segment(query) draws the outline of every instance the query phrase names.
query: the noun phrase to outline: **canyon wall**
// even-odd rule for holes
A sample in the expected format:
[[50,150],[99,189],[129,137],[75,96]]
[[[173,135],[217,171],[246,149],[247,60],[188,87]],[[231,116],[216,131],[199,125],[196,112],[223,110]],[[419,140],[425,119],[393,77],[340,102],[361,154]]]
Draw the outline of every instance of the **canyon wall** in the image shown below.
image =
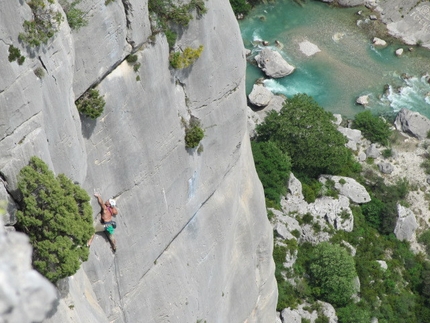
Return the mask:
[[[73,31],[64,19],[54,37],[40,47],[30,48],[17,41],[25,20],[32,20],[31,8],[23,0],[15,2],[9,1],[0,6],[0,90],[1,128],[0,150],[1,198],[10,201],[3,219],[9,230],[15,221],[17,194],[17,174],[33,155],[42,158],[56,174],[63,173],[86,189],[91,196],[97,190],[105,199],[114,197],[120,210],[116,220],[117,253],[113,254],[104,236],[97,235],[91,247],[89,259],[75,275],[59,283],[54,304],[46,297],[47,322],[205,322],[274,322],[277,293],[272,256],[272,229],[267,219],[263,191],[255,170],[247,130],[245,84],[245,55],[238,25],[228,0],[205,0],[208,11],[201,17],[195,17],[186,28],[178,27],[177,49],[204,47],[201,57],[191,66],[180,71],[169,67],[169,47],[164,34],[152,32],[147,1],[133,0],[116,0],[106,4],[104,0],[84,0],[77,6],[84,11],[89,25]],[[107,101],[103,114],[95,120],[79,115],[74,101],[94,86]],[[186,149],[184,140],[185,126],[192,117],[198,118],[205,132],[200,149]],[[17,46],[26,59],[22,65],[8,61],[9,45]],[[136,54],[141,65],[137,71],[124,59],[131,53]],[[91,201],[95,218],[99,208],[94,197]],[[17,304],[7,315],[23,311]],[[52,6],[65,16],[62,8],[56,1]],[[42,68],[45,76],[36,72]]]

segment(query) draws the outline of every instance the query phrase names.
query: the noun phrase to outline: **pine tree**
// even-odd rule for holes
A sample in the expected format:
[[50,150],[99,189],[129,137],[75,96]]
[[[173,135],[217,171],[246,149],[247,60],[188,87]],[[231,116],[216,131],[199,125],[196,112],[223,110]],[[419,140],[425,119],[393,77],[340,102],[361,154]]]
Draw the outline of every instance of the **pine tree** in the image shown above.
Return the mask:
[[36,157],[32,157],[28,166],[21,169],[18,179],[18,187],[22,194],[21,209],[17,213],[17,230],[27,234],[33,247],[33,267],[51,281],[55,283],[60,279],[73,275],[80,267],[81,262],[88,259],[89,252],[86,243],[94,232],[92,216],[92,209],[89,203],[90,197],[85,191],[61,173],[55,178],[54,174],[42,160]]

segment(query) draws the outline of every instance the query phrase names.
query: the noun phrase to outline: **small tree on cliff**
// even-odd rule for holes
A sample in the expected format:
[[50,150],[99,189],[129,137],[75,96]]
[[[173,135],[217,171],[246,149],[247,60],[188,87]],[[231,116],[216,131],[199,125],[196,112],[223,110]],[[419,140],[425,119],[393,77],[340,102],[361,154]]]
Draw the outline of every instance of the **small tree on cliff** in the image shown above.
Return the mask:
[[55,177],[53,173],[43,161],[36,157],[32,157],[28,166],[21,169],[18,179],[18,187],[22,194],[21,209],[17,213],[17,220],[16,229],[27,234],[33,247],[33,267],[53,283],[61,279],[74,274],[79,268],[81,262],[88,259],[89,252],[86,244],[94,232],[92,214],[92,209],[89,203],[90,197],[85,191],[62,174]]

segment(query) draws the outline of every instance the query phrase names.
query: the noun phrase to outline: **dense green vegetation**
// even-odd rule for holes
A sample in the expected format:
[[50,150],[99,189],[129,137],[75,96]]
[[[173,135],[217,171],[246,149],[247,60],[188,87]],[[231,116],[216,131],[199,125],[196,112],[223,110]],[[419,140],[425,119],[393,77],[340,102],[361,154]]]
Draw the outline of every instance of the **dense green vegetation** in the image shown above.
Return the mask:
[[[426,255],[413,253],[408,242],[397,240],[393,233],[398,216],[397,211],[398,204],[407,205],[406,199],[410,188],[407,179],[401,179],[392,184],[387,184],[371,165],[361,168],[354,160],[352,153],[345,148],[345,140],[338,136],[330,114],[324,111],[307,95],[299,94],[290,99],[279,113],[272,111],[257,129],[257,138],[252,144],[256,169],[265,188],[266,198],[274,201],[286,191],[279,180],[286,172],[286,167],[279,167],[279,161],[291,157],[291,171],[302,181],[302,190],[306,200],[310,203],[323,194],[338,197],[333,181],[320,182],[315,179],[321,174],[345,175],[354,178],[366,188],[372,199],[369,203],[351,206],[354,218],[353,232],[337,231],[329,225],[323,229],[310,214],[301,215],[291,214],[301,225],[310,225],[315,232],[325,231],[331,235],[330,241],[315,245],[300,241],[298,231],[292,233],[297,240],[276,240],[273,253],[276,266],[275,274],[278,284],[278,310],[288,307],[294,308],[305,301],[312,304],[308,311],[313,311],[317,300],[327,301],[334,306],[340,323],[367,323],[376,317],[380,323],[403,323],[430,322],[430,266]],[[384,120],[367,112],[359,114],[354,123],[370,141],[386,144],[392,134],[389,126]],[[291,256],[297,252],[297,259],[293,267],[287,269],[283,266],[288,252]],[[430,249],[430,230],[421,234],[419,241],[424,244],[428,254]],[[264,153],[254,147],[264,143],[268,152]],[[361,285],[358,291],[353,283],[357,275]],[[266,192],[273,187],[278,187],[275,196]],[[345,243],[357,251],[353,258]],[[386,159],[393,153],[386,151]],[[318,321],[327,319],[319,315]]]
[[33,247],[33,267],[51,281],[55,283],[60,279],[73,275],[79,268],[82,261],[87,261],[89,253],[86,244],[94,232],[92,214],[92,209],[89,203],[90,198],[85,191],[62,174],[55,177],[53,173],[43,161],[36,157],[32,157],[28,166],[21,169],[18,178],[18,187],[22,195],[21,207],[17,214],[17,220],[16,229],[27,234]]
[[276,144],[270,141],[265,142],[252,142],[252,150],[258,175],[263,185],[266,199],[273,202],[277,205],[280,203],[280,197],[286,193],[287,183],[291,168],[291,161],[290,157],[279,149]]
[[357,275],[355,268],[355,263],[353,257],[341,246],[324,242],[317,245],[312,251],[308,264],[310,278],[313,288],[313,294],[318,298],[330,303],[335,306],[340,306],[348,304],[355,290],[353,280]]
[[272,111],[268,114],[263,123],[257,127],[258,141],[273,141],[282,151],[290,156],[292,161],[292,169],[294,173],[298,175],[303,174],[309,177],[315,178],[321,174],[328,174],[349,175],[357,166],[349,149],[345,147],[347,140],[337,129],[333,122],[334,118],[332,114],[326,111],[316,103],[313,98],[305,94],[298,94],[286,101],[280,112]]
[[98,90],[94,89],[90,89],[81,96],[75,103],[79,112],[90,118],[95,119],[100,116],[103,112],[105,104],[104,98],[100,95]]
[[[248,14],[251,9],[256,5],[265,2],[265,0],[230,0],[230,3],[234,12],[236,16]],[[274,2],[274,1],[275,0],[271,1]]]
[[366,110],[359,113],[355,116],[353,123],[353,127],[357,129],[361,130],[363,136],[372,142],[379,143],[383,145],[387,145],[390,137],[391,133],[390,127],[388,123],[380,117],[373,115],[370,110]]

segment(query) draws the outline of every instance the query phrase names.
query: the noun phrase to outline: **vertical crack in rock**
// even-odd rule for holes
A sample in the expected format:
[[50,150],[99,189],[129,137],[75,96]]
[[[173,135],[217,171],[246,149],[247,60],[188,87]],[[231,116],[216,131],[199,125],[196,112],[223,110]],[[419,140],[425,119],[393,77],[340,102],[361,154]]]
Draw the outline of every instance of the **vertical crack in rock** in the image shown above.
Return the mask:
[[118,267],[119,266],[118,261],[116,256],[114,259],[114,266],[115,278],[117,287],[117,291],[119,300],[119,306],[121,314],[122,314],[124,323],[128,323],[126,312],[124,309],[123,298],[121,295],[121,291],[118,277],[120,276],[119,270]]
[[38,56],[38,58],[42,66],[45,70],[48,74],[49,73],[41,57],[42,56]]
[[129,0],[122,0],[122,3],[124,7],[124,9],[126,20],[127,33],[126,40],[132,47],[133,49],[135,46],[135,42],[129,37],[129,33],[131,29],[131,21],[130,17],[132,16],[132,12],[133,10],[132,5]]

